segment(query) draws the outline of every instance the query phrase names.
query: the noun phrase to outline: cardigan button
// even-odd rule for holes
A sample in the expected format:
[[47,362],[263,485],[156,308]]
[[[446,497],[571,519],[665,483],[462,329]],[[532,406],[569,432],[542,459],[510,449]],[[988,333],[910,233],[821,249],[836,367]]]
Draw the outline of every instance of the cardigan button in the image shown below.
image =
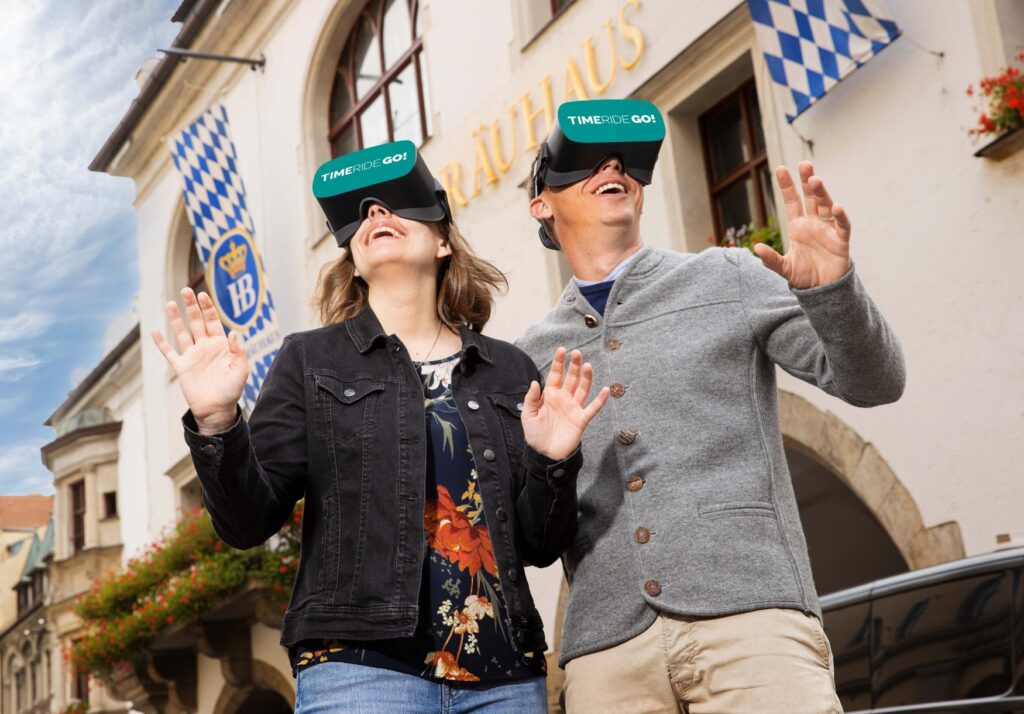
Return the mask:
[[505,522],[508,518],[507,513],[502,507],[498,507],[495,512],[496,517],[498,521]]
[[518,581],[519,575],[516,569],[510,569],[507,571],[507,575],[510,581],[514,583]]
[[483,457],[486,461],[491,462],[495,461],[496,456],[494,451],[488,448],[483,451]]
[[645,527],[638,527],[635,531],[635,539],[637,543],[642,544],[646,544],[650,539],[651,534],[649,529]]
[[628,428],[624,428],[618,432],[618,439],[623,445],[632,445],[636,440],[638,433]]
[[585,325],[589,328],[596,328],[598,325],[598,321],[596,317],[588,314],[584,318]]
[[638,492],[644,487],[645,479],[641,476],[635,475],[629,477],[626,482],[626,487],[629,492]]
[[656,597],[660,595],[662,591],[660,584],[657,580],[652,579],[645,582],[644,587],[646,593],[652,597]]
[[622,397],[625,393],[627,389],[625,385],[616,382],[610,385],[609,390],[611,396],[617,398]]
[[606,351],[614,351],[618,350],[621,346],[621,341],[616,339],[610,339],[606,341],[605,346]]

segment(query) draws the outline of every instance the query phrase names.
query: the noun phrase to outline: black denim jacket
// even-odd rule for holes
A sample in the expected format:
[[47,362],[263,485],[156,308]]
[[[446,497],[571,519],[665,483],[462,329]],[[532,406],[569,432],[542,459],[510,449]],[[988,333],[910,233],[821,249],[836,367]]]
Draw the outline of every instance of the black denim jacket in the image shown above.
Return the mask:
[[[424,529],[426,446],[424,401],[420,377],[399,338],[387,335],[369,307],[352,320],[287,337],[269,371],[248,424],[240,418],[226,433],[201,436],[190,412],[183,419],[186,437],[215,529],[226,543],[240,550],[261,544],[282,527],[299,498],[305,497],[300,564],[283,624],[282,645],[317,637],[364,640],[411,636],[415,632],[426,544]],[[543,567],[555,561],[575,537],[577,517],[576,478],[583,459],[579,450],[557,463],[526,445],[519,419],[521,406],[531,380],[541,378],[531,358],[514,346],[463,328],[460,362],[453,375],[452,390],[473,451],[486,518],[489,525],[513,643],[522,651],[545,651],[544,631],[523,571],[524,563]]]

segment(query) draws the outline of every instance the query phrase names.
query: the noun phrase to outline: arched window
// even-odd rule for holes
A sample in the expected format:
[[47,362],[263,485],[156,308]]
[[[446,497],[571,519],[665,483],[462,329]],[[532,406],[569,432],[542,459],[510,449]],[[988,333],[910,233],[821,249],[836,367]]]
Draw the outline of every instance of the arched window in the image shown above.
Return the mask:
[[418,24],[418,0],[371,0],[360,12],[340,56],[333,85],[329,111],[329,137],[332,157],[390,141],[406,139],[419,146],[429,134],[428,115],[424,86],[424,58]]

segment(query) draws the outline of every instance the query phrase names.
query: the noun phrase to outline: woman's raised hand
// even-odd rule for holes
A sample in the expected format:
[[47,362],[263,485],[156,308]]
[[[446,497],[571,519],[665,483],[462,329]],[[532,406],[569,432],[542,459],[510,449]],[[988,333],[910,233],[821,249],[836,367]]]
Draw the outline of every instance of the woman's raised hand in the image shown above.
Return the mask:
[[523,404],[522,423],[525,439],[532,448],[554,460],[561,460],[569,456],[579,445],[586,427],[607,401],[609,389],[605,386],[588,406],[586,402],[592,386],[593,372],[591,365],[582,361],[582,354],[575,350],[567,358],[566,349],[559,347],[556,352],[542,393],[538,382],[532,382]]
[[202,292],[196,296],[192,289],[186,288],[181,292],[189,324],[187,328],[176,302],[169,302],[166,310],[180,354],[170,344],[158,329],[151,330],[152,338],[174,370],[185,398],[199,427],[200,433],[207,434],[221,433],[231,427],[236,419],[236,406],[242,394],[249,374],[245,351],[234,331],[227,336],[208,293]]

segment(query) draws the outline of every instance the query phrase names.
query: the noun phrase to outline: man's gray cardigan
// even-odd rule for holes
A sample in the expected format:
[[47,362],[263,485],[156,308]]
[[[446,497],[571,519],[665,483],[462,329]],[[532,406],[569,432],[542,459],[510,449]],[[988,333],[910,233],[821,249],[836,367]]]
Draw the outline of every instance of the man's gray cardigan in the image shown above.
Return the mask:
[[904,363],[897,339],[865,291],[853,267],[838,281],[812,289],[793,289],[746,249],[709,249],[697,254],[681,254],[643,247],[613,285],[603,317],[593,309],[572,280],[554,308],[518,341],[546,374],[556,346],[580,350],[594,368],[595,385],[612,385],[613,397],[584,433],[584,466],[578,481],[580,522],[575,542],[562,558],[570,588],[559,663],[619,644],[641,633],[654,622],[657,610],[692,616],[715,616],[773,607],[793,608],[822,616],[781,439],[774,364],[853,405],[868,407],[896,401],[904,388]]

